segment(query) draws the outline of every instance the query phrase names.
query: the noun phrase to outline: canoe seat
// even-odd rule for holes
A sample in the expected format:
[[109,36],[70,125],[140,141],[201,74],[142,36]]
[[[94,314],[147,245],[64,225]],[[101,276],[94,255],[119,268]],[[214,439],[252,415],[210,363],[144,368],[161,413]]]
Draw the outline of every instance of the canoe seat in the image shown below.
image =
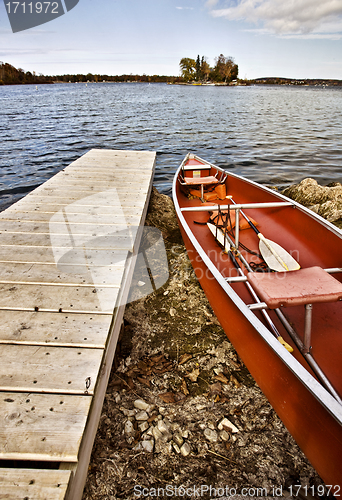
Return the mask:
[[305,321],[303,347],[303,353],[310,353],[311,345],[311,336],[312,314],[313,303],[332,302],[342,300],[342,284],[322,268],[315,266],[294,271],[269,273],[263,273],[251,272],[247,274],[247,278],[261,300],[265,302],[268,308],[275,309],[282,307],[305,305]]
[[182,188],[185,188],[185,192],[189,194],[189,189],[195,187],[195,186],[200,187],[200,196],[202,201],[204,202],[204,188],[210,188],[214,186],[224,185],[225,181],[226,181],[227,175],[224,171],[220,172],[217,170],[215,175],[201,176],[203,177],[197,176],[184,176],[185,171],[182,171],[178,179]]
[[185,177],[183,178],[183,182],[188,185],[204,185],[217,184],[220,182],[219,181],[216,177],[212,176],[207,176],[205,177]]
[[247,274],[248,280],[261,298],[271,310],[276,308],[309,304],[320,302],[334,302],[342,299],[342,284],[323,269],[316,266],[293,271],[286,272],[264,273],[251,272]]

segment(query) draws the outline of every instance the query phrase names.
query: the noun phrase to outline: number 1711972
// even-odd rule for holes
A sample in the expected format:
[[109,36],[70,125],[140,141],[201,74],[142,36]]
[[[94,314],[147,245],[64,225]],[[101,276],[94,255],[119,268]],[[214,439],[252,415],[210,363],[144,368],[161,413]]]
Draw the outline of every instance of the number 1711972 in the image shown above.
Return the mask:
[[7,2],[6,6],[8,14],[31,14],[35,13],[38,14],[42,13],[46,14],[49,13],[54,14],[58,14],[58,9],[59,5],[58,2]]
[[299,492],[306,496],[309,494],[313,496],[327,496],[331,495],[335,497],[340,497],[340,491],[341,489],[339,485],[320,485],[316,487],[312,486],[291,485],[288,489],[289,489],[291,496],[298,496]]

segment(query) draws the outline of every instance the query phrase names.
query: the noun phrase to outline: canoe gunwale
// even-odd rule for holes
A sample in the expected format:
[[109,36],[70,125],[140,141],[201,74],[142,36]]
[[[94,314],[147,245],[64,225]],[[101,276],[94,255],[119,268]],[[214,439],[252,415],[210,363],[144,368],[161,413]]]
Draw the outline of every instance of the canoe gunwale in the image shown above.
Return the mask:
[[[173,199],[178,220],[194,248],[207,268],[230,299],[245,317],[257,332],[288,368],[306,388],[322,405],[341,426],[342,424],[342,407],[328,391],[285,349],[267,328],[255,315],[221,274],[205,252],[188,225],[179,204],[177,193],[177,189],[178,177],[184,164],[190,158],[206,163],[216,169],[222,169],[202,159],[195,155],[188,154],[183,161],[175,174],[173,182]],[[317,221],[342,239],[342,232],[335,226],[318,215],[291,199],[291,203],[300,210]],[[227,172],[228,175],[251,184],[257,188],[265,191],[285,201],[290,201],[287,197],[259,184],[235,174]]]

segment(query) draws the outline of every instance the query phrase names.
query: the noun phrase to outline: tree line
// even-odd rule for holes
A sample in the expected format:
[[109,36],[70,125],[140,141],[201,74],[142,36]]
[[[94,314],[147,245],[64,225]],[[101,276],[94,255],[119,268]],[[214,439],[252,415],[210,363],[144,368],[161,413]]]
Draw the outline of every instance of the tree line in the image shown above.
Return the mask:
[[57,82],[73,83],[80,82],[145,82],[162,83],[166,82],[177,83],[184,81],[181,77],[158,75],[138,75],[128,74],[111,76],[106,74],[94,74],[90,73],[86,74],[70,74],[47,76],[33,72],[25,71],[20,68],[18,69],[7,63],[0,62],[0,85],[31,84],[51,84]]
[[215,66],[211,68],[205,55],[201,57],[198,55],[196,60],[191,58],[182,58],[179,64],[180,66],[182,78],[186,82],[196,81],[197,82],[208,82],[208,81],[220,83],[228,83],[238,78],[238,66],[232,57],[226,57],[221,53],[215,60]]
[[20,68],[18,69],[11,65],[7,63],[0,62],[0,85],[23,84],[53,83],[53,77],[45,76],[41,74],[38,75],[34,72],[32,73],[28,71],[26,72]]

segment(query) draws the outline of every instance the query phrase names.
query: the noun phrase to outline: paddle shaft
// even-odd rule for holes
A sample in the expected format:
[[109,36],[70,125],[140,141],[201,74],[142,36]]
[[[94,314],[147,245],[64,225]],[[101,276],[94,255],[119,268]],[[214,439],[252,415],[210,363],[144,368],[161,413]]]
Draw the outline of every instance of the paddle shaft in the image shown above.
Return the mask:
[[[342,401],[339,395],[334,388],[331,383],[310,353],[304,351],[304,346],[302,341],[297,333],[288,321],[281,310],[278,308],[274,310],[281,322],[300,352],[306,360],[317,377],[318,379],[328,392],[342,405]],[[230,244],[237,253],[239,258],[249,272],[253,271],[247,261],[235,247],[231,239],[227,234],[227,238]],[[235,257],[230,250],[229,256],[233,255],[232,261],[235,267],[239,268],[242,274],[244,274]],[[248,282],[245,283],[253,290],[253,297],[256,296],[256,302],[260,302],[260,300],[255,293],[254,290]],[[273,322],[265,310],[261,310],[261,312],[266,314],[265,318],[268,322],[267,316],[273,325]],[[274,327],[277,331],[276,336],[281,338],[281,337],[274,324]],[[273,331],[274,332],[273,326],[271,327]]]
[[[241,215],[243,216],[250,226],[256,233],[261,241],[265,244],[268,249],[274,256],[281,265],[286,271],[290,271],[287,265],[286,264],[272,247],[263,235],[257,228],[254,224],[242,210],[240,210]],[[233,200],[232,196],[230,199],[234,205],[238,204]]]
[[[261,309],[261,312],[269,326],[272,330],[275,336],[284,347],[291,353],[293,349],[284,341],[273,322],[267,312],[263,309]],[[233,253],[229,249],[228,254],[235,267],[238,271],[241,276],[244,276],[243,270],[242,270]],[[257,304],[261,302],[261,301],[248,281],[245,282],[245,283],[251,295]]]

